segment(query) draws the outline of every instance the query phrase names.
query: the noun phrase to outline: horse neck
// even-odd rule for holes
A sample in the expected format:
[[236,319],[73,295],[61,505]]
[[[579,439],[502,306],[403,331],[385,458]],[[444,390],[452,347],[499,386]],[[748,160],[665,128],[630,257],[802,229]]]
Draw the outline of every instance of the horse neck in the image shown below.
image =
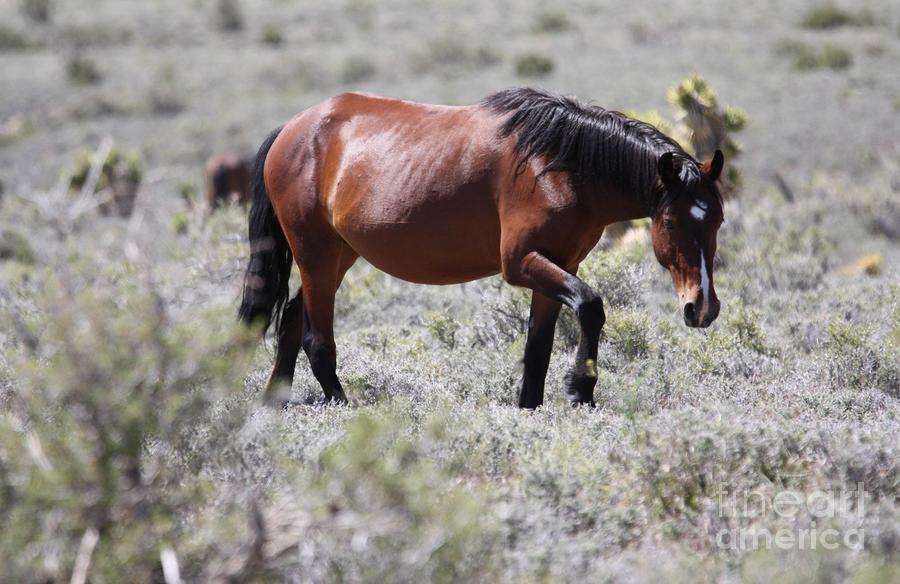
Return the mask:
[[587,206],[593,218],[592,222],[599,227],[618,222],[644,218],[649,216],[644,204],[635,196],[621,192],[618,188],[609,185],[589,186],[580,187],[578,195],[580,200],[587,202]]

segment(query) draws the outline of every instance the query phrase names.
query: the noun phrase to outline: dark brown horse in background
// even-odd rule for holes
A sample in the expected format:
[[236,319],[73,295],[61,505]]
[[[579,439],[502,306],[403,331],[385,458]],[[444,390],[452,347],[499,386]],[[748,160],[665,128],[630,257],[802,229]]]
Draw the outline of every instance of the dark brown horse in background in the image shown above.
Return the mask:
[[213,210],[226,203],[233,197],[239,204],[244,205],[250,202],[251,196],[250,188],[253,163],[252,159],[235,153],[223,152],[211,156],[207,161],[205,169],[206,177],[206,189],[205,198],[208,210]]
[[[454,107],[422,104],[355,93],[338,95],[301,113],[266,139],[257,156],[249,230],[251,254],[239,316],[246,322],[277,323],[277,352],[267,395],[272,400],[274,388],[291,383],[299,350],[303,347],[327,400],[347,401],[337,374],[333,321],[335,294],[346,272],[360,256],[394,277],[423,284],[460,283],[501,273],[508,283],[533,289],[519,406],[541,406],[556,322],[562,303],[574,310],[582,331],[574,366],[567,379],[567,396],[574,404],[593,404],[599,334],[606,318],[600,295],[576,276],[578,266],[598,241],[606,224],[651,216],[653,248],[660,263],[670,271],[687,326],[707,327],[720,312],[711,270],[723,209],[716,183],[724,162],[720,152],[701,165],[654,127],[600,107],[584,107],[573,100],[525,88],[501,91],[472,106]],[[294,298],[287,302],[289,274],[295,260],[303,283]]]

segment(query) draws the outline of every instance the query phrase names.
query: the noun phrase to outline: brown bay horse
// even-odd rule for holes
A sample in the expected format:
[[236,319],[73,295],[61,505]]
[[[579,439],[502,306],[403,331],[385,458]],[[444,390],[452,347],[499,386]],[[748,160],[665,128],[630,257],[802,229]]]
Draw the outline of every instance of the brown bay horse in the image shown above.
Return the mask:
[[245,205],[250,202],[251,194],[250,190],[253,160],[235,153],[223,152],[211,156],[207,161],[205,169],[206,179],[206,188],[205,199],[208,210],[214,210],[223,204],[227,204],[233,196],[240,205]]
[[[277,351],[266,398],[292,380],[299,351],[303,347],[327,400],[347,401],[337,375],[333,326],[335,294],[346,272],[360,256],[387,273],[410,282],[429,284],[460,283],[501,273],[508,283],[533,290],[519,406],[531,409],[542,404],[556,321],[563,303],[575,311],[581,330],[574,366],[566,381],[567,398],[574,404],[593,404],[599,334],[606,320],[600,295],[576,276],[578,266],[598,241],[606,224],[651,216],[653,249],[659,262],[670,271],[687,326],[707,327],[720,312],[712,272],[717,232],[723,220],[722,202],[716,183],[724,165],[721,153],[700,164],[654,127],[609,110],[523,87],[495,93],[476,105],[458,107],[430,105],[355,93],[340,94],[299,114],[264,141],[257,158],[249,226],[251,253],[239,316],[247,323],[276,324]],[[290,270],[296,261],[302,284],[295,297],[288,302]]]

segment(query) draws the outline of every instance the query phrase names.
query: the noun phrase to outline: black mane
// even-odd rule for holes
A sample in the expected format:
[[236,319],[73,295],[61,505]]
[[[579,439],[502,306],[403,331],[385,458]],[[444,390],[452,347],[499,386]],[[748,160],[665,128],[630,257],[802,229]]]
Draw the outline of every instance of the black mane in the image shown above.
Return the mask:
[[496,113],[508,115],[499,132],[504,137],[516,133],[520,172],[534,156],[547,156],[551,161],[541,172],[569,171],[586,184],[610,184],[639,199],[650,215],[660,206],[657,168],[659,157],[666,152],[672,152],[681,166],[681,178],[688,186],[700,179],[698,163],[676,143],[649,124],[630,118],[622,113],[595,106],[585,106],[570,98],[528,88],[514,88],[494,93],[484,99],[483,106]]

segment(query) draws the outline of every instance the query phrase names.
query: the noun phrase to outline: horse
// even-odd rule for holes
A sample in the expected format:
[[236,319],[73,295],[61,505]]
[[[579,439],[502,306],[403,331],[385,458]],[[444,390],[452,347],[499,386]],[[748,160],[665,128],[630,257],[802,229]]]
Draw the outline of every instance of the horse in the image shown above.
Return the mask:
[[[563,304],[574,310],[581,332],[574,363],[565,381],[566,396],[572,404],[593,406],[599,336],[606,319],[601,295],[577,276],[578,267],[610,223],[650,217],[652,245],[657,259],[668,270],[681,303],[681,316],[688,327],[709,327],[721,309],[712,280],[717,232],[724,219],[722,198],[717,183],[725,161],[720,150],[702,164],[654,127],[611,110],[527,87],[495,92],[472,106],[429,105],[361,93],[343,93],[301,112],[263,141],[256,160],[249,224],[251,255],[245,277],[239,319],[264,331],[275,323],[276,356],[265,394],[267,401],[285,403],[275,393],[291,384],[301,346],[327,401],[348,401],[336,372],[336,349],[333,330],[335,294],[346,272],[359,257],[394,277],[421,284],[454,284],[500,274],[508,284],[532,289],[519,406],[534,409],[542,404],[556,321]],[[302,285],[289,301],[289,273],[296,262]]]
[[206,186],[205,197],[208,211],[214,210],[234,196],[239,204],[244,205],[250,202],[251,197],[250,188],[253,163],[252,157],[247,157],[231,152],[225,152],[211,155],[205,164]]

